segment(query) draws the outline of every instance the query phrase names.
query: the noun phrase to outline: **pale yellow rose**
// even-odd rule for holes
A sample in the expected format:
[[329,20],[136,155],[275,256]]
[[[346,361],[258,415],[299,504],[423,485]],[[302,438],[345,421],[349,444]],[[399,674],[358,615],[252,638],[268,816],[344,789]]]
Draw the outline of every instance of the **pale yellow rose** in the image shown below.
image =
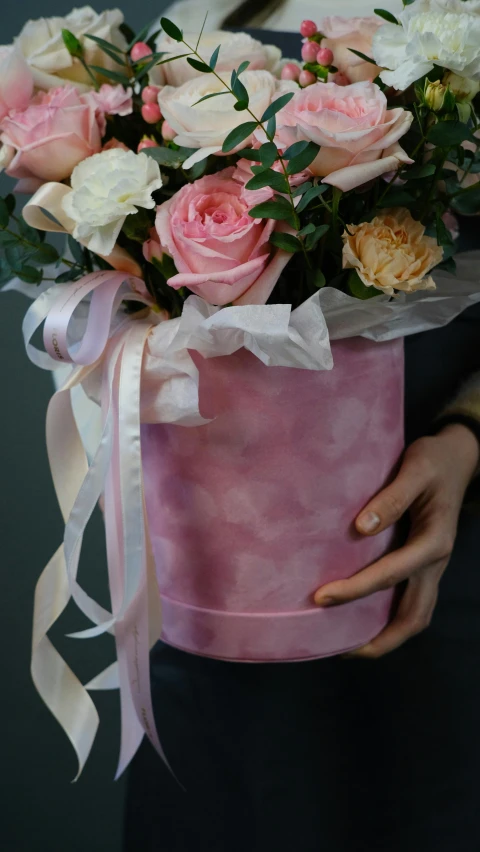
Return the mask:
[[365,286],[374,287],[390,295],[395,295],[396,291],[412,292],[424,289],[435,289],[435,283],[428,273],[443,260],[443,251],[434,238],[425,235],[425,228],[422,223],[414,220],[408,210],[401,208],[387,209],[370,222],[350,226],[344,233],[343,268],[354,268]]

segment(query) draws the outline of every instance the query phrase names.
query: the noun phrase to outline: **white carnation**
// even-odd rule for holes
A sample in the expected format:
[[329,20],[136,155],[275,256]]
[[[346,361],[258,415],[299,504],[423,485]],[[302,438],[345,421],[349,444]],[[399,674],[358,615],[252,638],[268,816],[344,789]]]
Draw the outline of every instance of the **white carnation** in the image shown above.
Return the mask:
[[385,69],[380,76],[385,84],[402,91],[429,72],[437,65],[473,80],[480,80],[480,0],[471,0],[465,3],[458,0],[417,0],[397,16],[401,26],[387,23],[379,28],[373,37],[373,56],[377,65]]
[[93,252],[106,257],[112,252],[119,234],[128,215],[137,213],[137,208],[154,209],[155,202],[151,195],[163,185],[158,162],[142,153],[137,154],[119,149],[111,149],[85,159],[74,169],[71,179],[72,192],[64,198],[63,205],[65,212],[76,223],[72,236]]

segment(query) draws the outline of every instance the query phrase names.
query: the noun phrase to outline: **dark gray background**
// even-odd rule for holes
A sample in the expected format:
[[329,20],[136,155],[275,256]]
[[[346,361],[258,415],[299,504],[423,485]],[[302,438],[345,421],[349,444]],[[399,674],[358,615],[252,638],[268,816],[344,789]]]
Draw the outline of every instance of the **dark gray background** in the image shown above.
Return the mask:
[[[0,493],[1,569],[0,630],[2,699],[0,703],[0,758],[1,762],[0,811],[0,852],[120,852],[124,781],[114,782],[119,740],[118,693],[96,693],[95,700],[101,716],[100,731],[85,772],[76,784],[70,784],[76,773],[75,756],[69,742],[36,692],[29,674],[34,587],[43,568],[62,539],[62,522],[50,478],[44,439],[45,412],[52,389],[51,375],[33,366],[26,357],[21,336],[21,321],[29,302],[18,294],[0,295],[0,354],[2,358],[0,440]],[[84,683],[113,660],[113,639],[88,640],[88,648],[82,641],[65,639],[65,633],[87,626],[72,606],[52,633],[53,641]],[[23,0],[3,5],[1,43],[9,44],[28,18],[68,14],[73,4],[59,0]],[[85,544],[80,580],[103,602],[107,603],[102,579],[105,573],[101,521],[96,518]],[[160,0],[121,0],[127,22],[137,31],[168,5]],[[13,183],[4,177],[0,181],[1,195]]]

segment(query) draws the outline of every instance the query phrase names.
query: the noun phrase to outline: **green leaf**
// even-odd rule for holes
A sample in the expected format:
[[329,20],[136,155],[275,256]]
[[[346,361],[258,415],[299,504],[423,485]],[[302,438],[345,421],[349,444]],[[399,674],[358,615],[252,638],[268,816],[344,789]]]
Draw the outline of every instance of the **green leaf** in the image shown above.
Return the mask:
[[152,158],[162,166],[164,166],[168,168],[177,169],[181,167],[185,161],[196,149],[183,149],[175,150],[161,146],[154,148],[145,148],[142,153]]
[[209,65],[212,71],[215,70],[218,59],[219,52],[221,48],[220,44],[213,52],[209,62]]
[[55,282],[59,284],[69,282],[77,279],[83,274],[83,270],[78,267],[73,267],[66,271],[67,272],[62,273],[56,277]]
[[5,247],[9,245],[13,245],[17,243],[17,239],[16,235],[7,233],[6,231],[0,231],[0,245]]
[[5,257],[12,270],[16,270],[21,266],[24,259],[28,254],[25,250],[23,246],[17,242],[17,243],[13,245],[9,245],[5,246],[4,251]]
[[198,51],[198,47],[200,43],[204,30],[205,26],[208,16],[208,11],[206,11],[204,19],[197,40],[195,48],[196,51]]
[[278,157],[278,151],[274,143],[268,141],[259,148],[257,153],[263,166],[267,168],[271,167],[276,161]]
[[299,231],[298,234],[300,236],[306,236],[315,232],[315,225],[311,222]]
[[248,107],[249,101],[249,97],[248,92],[246,88],[242,82],[237,77],[234,86],[231,88],[237,100],[244,102]]
[[407,180],[415,180],[429,177],[436,173],[436,167],[434,164],[430,163],[424,165],[420,164],[416,165],[411,168],[407,168],[405,172],[405,176]]
[[308,181],[292,190],[292,193],[293,197],[297,197],[302,195],[306,193],[308,190],[312,188],[312,182]]
[[14,213],[16,205],[16,200],[15,196],[11,193],[6,196],[4,200],[8,210],[10,217]]
[[96,36],[89,34],[85,34],[85,38],[93,41],[99,45],[103,52],[118,64],[124,66],[125,64],[125,55],[124,51],[112,44]]
[[0,198],[0,228],[4,228],[8,227],[10,216],[7,203],[5,199]]
[[243,61],[239,67],[236,72],[237,77],[241,75],[248,67],[250,65],[250,61]]
[[280,173],[268,168],[269,169],[263,169],[247,182],[246,189],[251,190],[257,190],[266,187],[270,187],[276,191],[282,193],[288,193],[289,189],[288,184],[283,174]]
[[397,19],[393,14],[388,11],[381,9],[374,9],[375,14],[382,18],[388,22],[394,24],[399,25],[399,21]]
[[261,162],[260,161],[260,149],[245,148],[235,153],[240,158],[244,158],[257,163]]
[[329,231],[331,225],[327,224],[323,224],[315,228],[314,234],[308,234],[305,243],[308,251],[312,251],[325,234]]
[[459,121],[441,121],[431,127],[427,134],[427,141],[439,147],[448,148],[460,145],[465,141],[474,141],[473,135],[466,125]]
[[320,184],[309,189],[303,195],[301,200],[296,208],[297,213],[303,212],[310,203],[312,201],[327,191],[328,187],[326,184]]
[[263,202],[255,206],[249,211],[249,215],[253,218],[269,218],[277,220],[284,220],[292,224],[293,222],[293,215],[292,208],[288,201],[282,197],[276,196],[274,200]]
[[313,270],[307,270],[307,279],[310,287],[314,288],[319,289],[323,288],[326,284],[326,279],[324,273],[319,269],[315,269]]
[[448,272],[455,275],[457,270],[456,263],[453,257],[447,257],[447,258],[438,265],[437,265],[436,269]]
[[253,121],[249,121],[240,125],[232,130],[227,136],[223,144],[222,149],[223,153],[228,153],[240,144],[244,140],[250,136],[258,126],[257,122]]
[[261,118],[261,122],[267,121],[274,116],[284,107],[290,102],[294,95],[294,92],[289,92],[275,100],[270,106],[266,109]]
[[291,253],[295,253],[303,251],[302,242],[296,237],[287,233],[274,232],[270,235],[270,243],[271,243],[278,248]]
[[19,278],[27,283],[34,284],[38,284],[42,282],[43,276],[43,269],[39,269],[28,265],[22,265],[19,269],[15,270],[16,273]]
[[121,84],[125,87],[128,87],[131,81],[123,74],[107,69],[98,66],[92,65],[87,66],[100,75]]
[[415,201],[412,195],[401,187],[392,187],[387,193],[384,199],[378,206],[383,208],[388,207],[407,207]]
[[309,143],[308,141],[300,141],[293,144],[285,150],[282,156],[284,160],[288,160],[297,156],[304,152],[307,147],[308,147]]
[[189,181],[192,182],[198,179],[204,175],[208,167],[210,159],[206,158],[196,163],[189,169],[184,172],[187,174]]
[[348,48],[350,52],[351,52],[358,57],[367,62],[374,65],[376,64],[374,59],[361,52],[356,50],[357,49]]
[[223,95],[229,94],[231,94],[227,91],[223,92],[215,92],[204,96],[194,104],[191,106],[195,106],[206,100]]
[[234,109],[238,112],[244,111],[248,109],[249,105],[250,104],[246,101],[238,100],[234,105]]
[[73,237],[69,235],[68,238],[68,245],[73,258],[81,266],[85,266],[85,257],[84,250],[80,244]]
[[373,287],[373,286],[367,288],[360,278],[356,270],[352,269],[349,274],[348,279],[348,288],[351,295],[361,300],[366,300],[374,297],[380,295],[379,289]]
[[179,42],[183,41],[183,34],[181,30],[171,21],[168,18],[162,17],[160,22],[162,27],[166,34],[175,40]]
[[82,45],[78,38],[70,31],[67,29],[62,29],[62,38],[65,46],[67,50],[72,57],[82,58],[84,53]]
[[204,62],[196,59],[189,56],[187,59],[188,64],[196,70],[203,73],[213,73],[213,69],[208,65]]
[[302,152],[298,153],[296,156],[292,156],[287,165],[287,174],[292,175],[297,174],[303,171],[311,164],[318,154],[320,150],[320,146],[313,142],[309,142]]
[[267,124],[267,135],[271,138],[275,137],[276,131],[276,118],[274,114],[269,120]]
[[450,232],[443,221],[441,215],[437,210],[436,217],[436,231],[437,245],[442,246],[451,246],[454,242],[452,236]]
[[21,237],[30,243],[34,246],[37,246],[41,241],[40,233],[34,228],[28,225],[21,216],[18,223],[18,229]]
[[480,212],[480,181],[455,196],[451,200],[451,205],[454,211],[462,215],[472,216]]
[[52,245],[48,243],[40,243],[36,252],[31,257],[32,262],[42,264],[51,264],[56,263],[59,259],[59,254],[56,248]]

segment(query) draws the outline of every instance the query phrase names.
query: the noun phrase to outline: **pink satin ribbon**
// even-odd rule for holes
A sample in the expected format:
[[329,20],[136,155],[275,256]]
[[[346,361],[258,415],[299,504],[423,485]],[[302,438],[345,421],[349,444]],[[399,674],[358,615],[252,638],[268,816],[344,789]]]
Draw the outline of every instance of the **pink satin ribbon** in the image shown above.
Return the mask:
[[[116,777],[120,776],[136,752],[145,733],[168,766],[156,729],[150,692],[149,649],[161,634],[160,604],[145,512],[140,437],[140,384],[145,345],[153,324],[147,319],[127,318],[111,336],[112,322],[123,299],[139,301],[151,307],[151,300],[128,287],[125,272],[95,272],[76,283],[48,290],[30,307],[24,322],[25,344],[32,360],[47,370],[59,363],[70,363],[76,366],[63,388],[52,397],[47,416],[47,443],[53,479],[66,526],[63,548],[59,549],[43,573],[36,590],[32,672],[38,691],[67,733],[77,753],[80,774],[91,749],[98,725],[98,715],[88,694],[49,642],[46,633],[72,597],[94,626],[71,636],[84,639],[110,632],[115,634],[121,702],[122,724],[120,756]],[[84,531],[102,493],[105,497],[105,518],[112,613],[108,612],[87,594],[76,580]],[[103,432],[92,464],[88,467],[73,416],[69,391],[99,365],[99,358],[103,364],[102,401]],[[83,335],[76,342],[69,341],[69,328],[78,305],[90,296],[88,314]],[[44,320],[45,354],[33,348],[29,340]],[[130,284],[143,286],[143,282],[130,278]],[[98,679],[89,688],[99,688]]]

